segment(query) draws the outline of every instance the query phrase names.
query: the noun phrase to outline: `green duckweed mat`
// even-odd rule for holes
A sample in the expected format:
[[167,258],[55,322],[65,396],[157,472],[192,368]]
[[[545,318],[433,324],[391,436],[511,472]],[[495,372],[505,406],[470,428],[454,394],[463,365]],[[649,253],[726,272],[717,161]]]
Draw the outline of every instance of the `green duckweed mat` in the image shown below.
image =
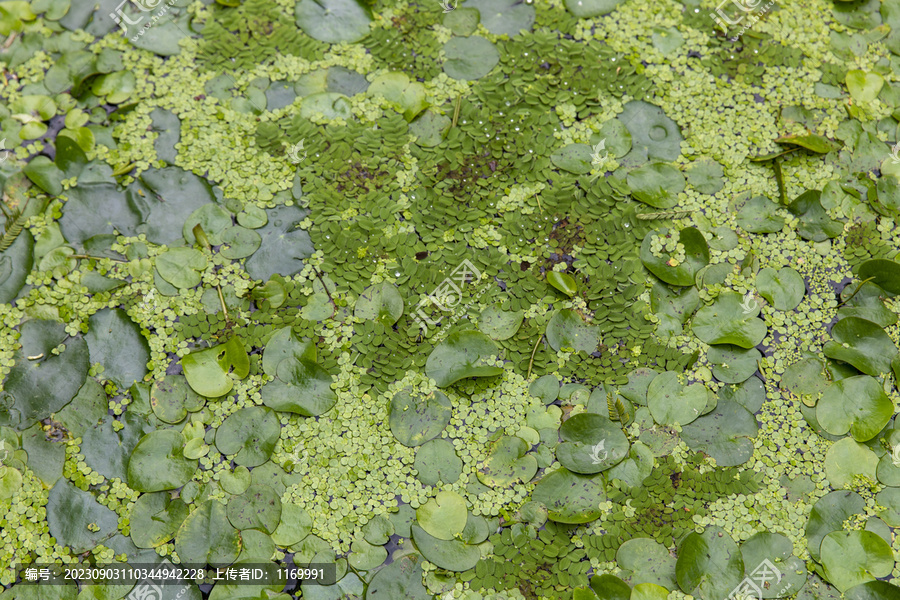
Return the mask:
[[157,600],[246,599],[893,600],[900,598],[900,423],[895,423],[900,375],[900,0],[538,0],[0,0],[0,223],[0,599]]

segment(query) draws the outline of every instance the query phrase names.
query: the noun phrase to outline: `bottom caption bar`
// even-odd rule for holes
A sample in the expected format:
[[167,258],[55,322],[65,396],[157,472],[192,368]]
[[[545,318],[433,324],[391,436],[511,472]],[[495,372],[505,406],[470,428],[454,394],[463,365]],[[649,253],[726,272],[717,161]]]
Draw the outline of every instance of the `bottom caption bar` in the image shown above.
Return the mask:
[[139,582],[156,586],[212,583],[231,585],[289,585],[295,583],[304,584],[331,585],[336,583],[336,563],[313,563],[303,567],[265,563],[244,563],[221,567],[190,565],[126,563],[63,566],[55,565],[20,565],[16,570],[21,578],[21,584],[51,585],[62,585],[77,582],[90,585],[132,585]]

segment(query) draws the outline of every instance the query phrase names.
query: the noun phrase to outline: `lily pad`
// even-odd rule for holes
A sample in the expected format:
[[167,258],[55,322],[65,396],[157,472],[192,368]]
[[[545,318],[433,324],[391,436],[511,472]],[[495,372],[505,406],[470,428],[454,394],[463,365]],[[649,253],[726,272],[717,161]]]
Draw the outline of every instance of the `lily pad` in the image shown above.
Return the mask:
[[874,533],[867,531],[835,531],[825,536],[821,546],[821,560],[827,579],[839,590],[844,592],[857,585],[889,575],[894,567],[893,552],[890,545]]
[[673,425],[677,423],[683,426],[697,419],[703,411],[707,404],[707,390],[703,385],[698,383],[686,386],[678,381],[678,374],[670,371],[657,375],[650,384],[648,390],[648,406],[651,414],[656,422],[663,425]]
[[628,454],[629,442],[622,429],[607,418],[598,414],[583,413],[573,416],[564,422],[559,431],[562,442],[556,448],[557,458],[562,465],[574,473],[587,474],[599,473],[619,463]]
[[[663,161],[675,161],[680,154],[683,138],[677,124],[665,114],[661,108],[640,100],[633,100],[625,105],[622,111],[617,117],[628,129],[632,137],[632,151],[618,162],[623,164],[636,165],[652,160]],[[592,0],[610,5],[619,0]],[[567,8],[570,2],[576,2],[580,0],[568,0]]]
[[328,412],[336,403],[337,395],[331,388],[334,379],[323,367],[309,360],[288,358],[281,361],[276,370],[276,379],[265,384],[261,390],[263,403],[274,410],[299,414],[303,416],[316,416]]
[[451,442],[442,438],[427,441],[417,449],[413,466],[417,473],[417,478],[424,484],[434,486],[440,483],[451,484],[457,482],[462,472],[463,464]]
[[599,327],[586,324],[578,313],[568,309],[564,309],[555,313],[547,325],[546,332],[548,343],[557,352],[563,349],[570,348],[576,351],[582,351],[589,354],[595,352],[600,340]]
[[92,549],[117,531],[119,517],[111,510],[100,504],[91,493],[79,489],[66,479],[59,479],[50,491],[46,509],[50,535],[60,544],[71,548],[73,552],[80,553]]
[[85,337],[90,352],[91,362],[104,364],[103,378],[113,381],[120,389],[126,389],[136,381],[141,381],[148,371],[147,364],[150,360],[150,352],[148,343],[141,333],[141,328],[129,318],[125,311],[118,309],[104,309],[94,314],[89,321],[89,329]]
[[506,35],[513,37],[519,34],[521,30],[531,31],[537,14],[533,5],[515,0],[466,0],[464,8],[472,7],[479,11],[480,21],[490,33],[497,35]]
[[831,333],[834,341],[827,342],[823,348],[825,356],[848,363],[866,374],[874,376],[891,372],[891,362],[898,354],[898,349],[884,330],[875,323],[856,317],[848,317],[838,321],[832,328]]
[[252,468],[263,464],[271,457],[281,433],[281,425],[274,411],[269,408],[257,406],[251,406],[240,409],[228,416],[216,431],[215,442],[217,448],[223,455],[234,455],[234,463]]
[[800,219],[798,231],[800,236],[804,239],[819,242],[838,236],[843,230],[843,224],[831,218],[820,202],[821,192],[817,190],[811,190],[802,194],[788,206],[789,211]]
[[672,208],[678,204],[678,195],[684,191],[685,185],[685,177],[677,168],[669,164],[654,162],[629,172],[627,176],[627,182],[633,196],[638,200],[656,208]]
[[781,231],[786,220],[778,214],[779,206],[764,196],[756,196],[744,203],[737,214],[737,223],[741,228],[750,233],[773,233]]
[[462,379],[473,377],[488,377],[502,374],[504,368],[490,365],[498,354],[498,347],[484,334],[474,331],[460,331],[451,334],[432,351],[425,364],[426,374],[436,382],[439,387],[447,387]]
[[829,386],[829,379],[826,375],[824,362],[816,358],[805,358],[787,367],[782,378],[781,386],[800,397],[804,404],[808,406],[815,406],[821,393]]
[[616,560],[619,566],[623,570],[621,574],[623,580],[633,586],[645,583],[651,583],[662,586],[668,589],[676,589],[676,560],[663,545],[650,538],[634,538],[623,543],[616,552]]
[[566,9],[576,17],[581,18],[589,18],[607,14],[615,10],[617,6],[625,0],[565,0]]
[[601,515],[600,503],[605,501],[606,496],[602,485],[597,477],[576,474],[563,467],[557,470],[547,473],[538,481],[533,490],[531,500],[544,504],[548,510],[549,520],[561,523],[578,524],[591,522]]
[[406,74],[399,72],[389,72],[376,78],[367,89],[367,96],[381,96],[393,104],[397,111],[402,113],[407,122],[411,121],[428,107],[425,88],[422,83],[410,80]]
[[713,374],[716,379],[724,383],[740,383],[751,377],[758,369],[758,362],[763,356],[756,348],[745,349],[725,344],[726,345],[711,346],[708,355],[709,362],[713,367]]
[[172,498],[167,492],[143,493],[136,501],[130,516],[131,539],[138,548],[156,548],[170,541],[190,512],[189,506],[179,498]]
[[431,499],[416,510],[416,517],[418,524],[428,533],[439,540],[452,540],[461,534],[466,525],[468,512],[465,499],[454,491],[443,491],[438,493],[436,497]]
[[636,441],[630,448],[628,454],[623,460],[613,467],[607,472],[607,476],[610,481],[617,479],[621,481],[627,486],[633,488],[641,486],[644,480],[649,477],[652,471],[654,459],[653,453],[651,449],[641,441]]
[[238,530],[257,529],[269,534],[275,531],[281,521],[282,505],[279,495],[268,485],[251,485],[245,492],[230,499],[227,506],[227,515],[229,522]]
[[846,72],[845,81],[849,92],[852,98],[858,103],[864,104],[869,103],[876,99],[884,84],[884,78],[877,73],[852,69]]
[[152,492],[176,489],[190,481],[198,465],[198,461],[187,459],[183,454],[185,439],[180,432],[172,430],[158,430],[150,433],[141,438],[134,450],[128,464],[128,486],[141,492]]
[[861,514],[865,512],[865,502],[857,493],[849,491],[835,491],[827,494],[818,500],[811,510],[805,533],[807,539],[810,556],[817,561],[820,559],[820,546],[825,536],[832,532],[842,530],[844,521],[852,516]]
[[241,548],[241,534],[228,522],[225,504],[217,500],[207,500],[194,509],[181,525],[175,537],[175,549],[182,562],[188,564],[209,564],[214,567],[224,567],[238,559]]
[[[305,260],[313,254],[314,250],[308,231],[295,228],[307,217],[308,211],[295,205],[291,206],[282,206],[267,210],[268,224],[256,230],[261,236],[260,248],[248,258],[245,264],[246,271],[255,280],[267,281],[276,273],[283,276],[293,275],[303,268]],[[304,0],[304,2],[312,3],[316,0]],[[354,0],[341,0],[349,2]]]
[[[81,337],[68,337],[64,324],[45,320],[29,320],[20,325],[20,337],[18,341],[22,347],[13,354],[13,363],[2,389],[12,398],[12,404],[0,407],[0,424],[13,426],[20,430],[28,428],[38,420],[62,409],[73,399],[86,378],[89,367],[89,349]],[[54,355],[53,350],[62,344],[65,349]]]
[[732,292],[726,292],[719,295],[712,305],[701,308],[694,317],[692,327],[694,334],[702,341],[708,344],[732,344],[747,349],[757,346],[765,337],[767,329],[763,321],[757,318],[761,308],[755,302],[748,304],[740,294]]
[[262,366],[265,373],[272,376],[276,375],[278,365],[285,359],[306,360],[313,362],[317,362],[317,348],[311,341],[301,341],[290,326],[277,330],[269,339],[265,346],[262,359]]
[[845,435],[849,431],[855,441],[864,442],[873,438],[887,425],[894,413],[894,406],[877,380],[870,376],[862,375],[842,379],[831,384],[825,391],[816,408],[817,419],[824,429],[834,435]]
[[139,209],[126,198],[126,194],[118,190],[117,185],[110,183],[81,183],[67,192],[68,199],[62,209],[63,215],[59,221],[60,229],[68,242],[79,246],[94,235],[118,233],[125,235],[135,235],[137,227],[143,219]]
[[510,311],[504,310],[498,305],[494,305],[486,308],[482,313],[480,317],[478,327],[481,332],[487,335],[492,339],[499,341],[505,340],[511,338],[519,329],[524,319],[524,311]]
[[181,361],[185,376],[192,389],[199,394],[212,398],[223,396],[229,393],[233,386],[233,379],[242,379],[248,376],[250,366],[249,357],[239,338],[233,337],[228,342],[209,348],[191,353],[183,357]]
[[156,257],[156,268],[163,279],[176,287],[182,289],[188,289],[197,286],[201,280],[201,272],[207,268],[208,264],[207,257],[200,251],[190,248],[172,248]]
[[744,565],[740,550],[728,534],[718,527],[708,527],[702,533],[690,532],[679,545],[676,571],[678,584],[682,591],[705,600],[719,600],[728,596],[741,582],[744,572]]
[[403,556],[382,568],[376,572],[369,583],[365,600],[377,600],[391,598],[402,598],[412,600],[429,600],[434,597],[427,591],[422,582],[421,556],[417,554]]
[[469,545],[457,540],[450,541],[437,539],[418,526],[414,524],[411,527],[412,540],[428,561],[443,569],[451,571],[460,572],[473,568],[482,555],[478,546]]
[[527,443],[518,436],[504,436],[493,443],[488,458],[478,467],[477,476],[480,482],[492,488],[507,488],[516,483],[529,483],[536,473],[538,468],[537,461],[533,455],[527,454],[529,447]]
[[395,394],[391,400],[389,412],[389,423],[390,429],[394,436],[403,446],[412,447],[419,446],[439,435],[450,421],[452,414],[452,405],[446,395],[438,390],[426,396],[412,393],[409,388],[404,388]]
[[[712,195],[721,190],[724,186],[723,178],[724,171],[721,165],[715,161],[710,159],[701,159],[691,163],[686,172],[687,182],[700,193]],[[674,34],[679,35],[676,29]]]
[[345,42],[355,42],[363,38],[369,31],[372,14],[368,6],[362,2],[354,0],[302,0],[296,4],[295,12],[298,25],[308,35],[314,39],[333,44]]
[[898,314],[888,309],[885,303],[886,295],[884,289],[872,282],[866,282],[861,284],[848,284],[841,292],[842,301],[847,302],[838,310],[837,315],[840,320],[849,317],[858,317],[872,322],[882,327],[888,327],[898,322]]
[[684,427],[681,436],[685,443],[693,450],[703,452],[714,458],[718,466],[723,467],[737,466],[749,460],[753,453],[753,438],[757,435],[758,427],[755,417],[746,408],[732,401],[720,399],[712,412],[697,419],[692,423]]
[[702,233],[697,228],[689,227],[681,230],[674,251],[668,252],[664,250],[654,253],[653,248],[654,241],[665,244],[674,236],[674,232],[666,228],[662,228],[657,232],[649,232],[645,237],[641,245],[640,254],[641,261],[648,270],[664,282],[672,285],[683,286],[692,286],[699,271],[709,263],[710,258],[708,245]]
[[482,37],[474,35],[467,37],[453,37],[443,46],[443,53],[445,57],[443,68],[446,74],[453,79],[464,80],[477,80],[485,76],[498,64],[500,57],[499,53],[493,43]]
[[844,438],[834,443],[826,453],[824,466],[826,477],[833,488],[840,489],[852,485],[855,476],[867,477],[873,482],[877,481],[876,471],[878,463],[878,457],[866,446],[850,438]]
[[590,146],[586,144],[576,143],[574,144],[569,144],[557,150],[550,155],[550,159],[553,164],[564,171],[578,175],[591,172],[591,164],[592,160],[591,155],[592,150]]
[[805,294],[805,284],[801,275],[789,266],[778,270],[768,267],[761,270],[756,277],[756,285],[760,295],[764,298],[778,310],[793,310],[799,305]]
[[740,548],[745,568],[745,576],[755,582],[761,593],[759,597],[766,599],[787,597],[793,595],[803,587],[807,579],[806,563],[793,555],[793,544],[790,539],[781,534],[762,531],[755,534],[743,543]]
[[381,323],[386,327],[392,326],[402,316],[404,307],[403,300],[396,286],[388,282],[384,282],[368,287],[356,302],[354,314],[357,318],[368,320],[375,320]]
[[186,416],[188,412],[196,412],[202,408],[205,401],[189,387],[185,378],[179,375],[167,375],[161,380],[155,381],[151,389],[150,398],[150,404],[154,414],[162,421],[173,424],[181,422]]

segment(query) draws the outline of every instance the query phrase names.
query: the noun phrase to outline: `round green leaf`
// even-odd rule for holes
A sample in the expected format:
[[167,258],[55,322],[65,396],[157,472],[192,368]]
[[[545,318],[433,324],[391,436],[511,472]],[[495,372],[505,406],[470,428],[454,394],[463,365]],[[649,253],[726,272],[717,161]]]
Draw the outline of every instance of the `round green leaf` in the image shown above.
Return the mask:
[[665,600],[669,594],[669,590],[661,586],[651,583],[643,583],[635,586],[630,597],[633,600]]
[[884,83],[884,78],[877,73],[868,73],[864,71],[855,69],[847,71],[845,80],[848,90],[852,98],[858,103],[862,104],[872,102],[878,95],[881,90]]
[[[632,151],[619,162],[628,165],[643,164],[649,160],[666,161],[675,161],[681,153],[681,143],[683,139],[677,124],[665,114],[661,108],[640,100],[635,100],[627,103],[617,117],[628,129],[632,137]],[[610,2],[614,0],[593,0],[601,2]],[[575,2],[580,0],[569,0]]]
[[595,352],[601,339],[598,327],[586,324],[580,315],[573,310],[563,309],[556,312],[550,320],[546,328],[546,336],[549,344],[556,352],[569,348],[589,354]]
[[503,436],[492,444],[489,456],[479,467],[477,471],[477,476],[480,482],[492,488],[507,488],[518,482],[527,483],[533,478],[539,467],[534,456],[527,453],[530,448],[526,442],[517,436]]
[[760,379],[756,377],[751,377],[739,385],[731,385],[723,386],[719,391],[719,399],[724,400],[733,401],[747,409],[750,413],[754,414],[758,412],[761,408],[766,399],[766,394],[764,385]]
[[413,447],[421,445],[428,441],[437,437],[450,421],[452,414],[452,405],[446,395],[438,390],[426,396],[410,393],[410,388],[405,388],[395,394],[391,401],[389,411],[389,426],[395,438],[404,446]]
[[214,246],[219,246],[223,242],[222,234],[227,228],[232,226],[232,218],[230,213],[219,205],[212,203],[207,203],[197,209],[187,218],[182,228],[182,235],[188,244],[192,245],[197,243],[193,231],[196,225],[200,225],[210,244]]
[[372,545],[363,540],[355,540],[351,545],[351,552],[348,557],[349,562],[355,569],[365,571],[373,569],[381,565],[387,557],[387,550],[381,546]]
[[751,377],[758,369],[758,362],[762,355],[756,348],[746,349],[731,345],[725,344],[710,347],[708,354],[708,361],[713,367],[713,375],[720,381],[724,383],[740,383]]
[[877,480],[876,471],[879,458],[866,446],[850,438],[844,438],[834,443],[827,451],[824,464],[826,477],[834,488],[839,489],[852,485],[854,476],[868,477],[873,482]]
[[368,320],[376,320],[386,327],[390,327],[399,320],[403,313],[404,303],[396,286],[388,282],[384,282],[368,287],[356,302],[354,314],[357,318]]
[[399,72],[390,72],[379,76],[371,84],[366,91],[369,96],[381,96],[390,102],[397,111],[402,113],[407,121],[411,121],[428,106],[424,84],[416,81],[411,81],[406,74]]
[[597,133],[591,136],[591,146],[595,145],[603,140],[605,148],[613,157],[618,158],[625,156],[632,149],[632,137],[626,126],[619,119],[612,119],[603,123]]
[[492,363],[498,352],[497,346],[484,334],[474,331],[460,331],[451,334],[432,351],[426,362],[425,368],[426,374],[436,382],[439,387],[446,387],[462,379],[473,377],[485,377],[503,374],[503,368],[486,364],[490,360]]
[[302,507],[289,503],[282,505],[281,516],[280,522],[271,537],[275,544],[280,547],[287,547],[296,544],[300,542],[309,535],[312,529],[312,517]]
[[670,370],[655,377],[648,387],[648,407],[653,418],[658,424],[670,426],[676,424],[685,425],[697,419],[703,411],[707,403],[707,390],[702,384],[698,383],[686,386],[678,382],[678,374]]
[[142,437],[135,448],[128,463],[128,486],[142,492],[151,492],[176,489],[190,481],[198,465],[198,461],[185,458],[182,451],[186,441],[180,432],[172,430],[156,430]]
[[555,151],[550,155],[550,159],[553,164],[564,171],[578,175],[591,172],[592,157],[591,157],[592,147],[586,144],[576,143],[574,144],[569,144]]
[[661,229],[657,232],[649,232],[645,237],[641,245],[640,254],[641,261],[648,270],[664,282],[672,285],[685,286],[692,286],[699,271],[710,262],[708,245],[702,233],[695,228],[690,227],[681,230],[674,253],[667,252],[663,249],[654,254],[653,245],[655,240],[665,242],[674,236],[674,232],[665,228]]
[[519,330],[524,318],[524,312],[520,310],[518,311],[506,311],[501,309],[499,305],[494,305],[486,308],[482,313],[480,317],[478,327],[480,331],[495,340],[502,341],[510,338]]
[[800,274],[792,268],[787,267],[777,270],[768,267],[761,270],[756,277],[756,284],[759,294],[778,310],[793,310],[800,304],[806,291],[804,281]]
[[280,362],[276,370],[277,378],[265,384],[261,389],[263,403],[274,410],[299,414],[303,416],[315,416],[326,413],[334,406],[337,400],[337,395],[331,388],[334,379],[326,370],[314,362],[304,359],[287,358]]
[[896,600],[900,591],[897,586],[891,584],[885,581],[876,580],[867,582],[853,587],[846,591],[844,597],[848,600]]
[[598,478],[573,473],[562,466],[560,469],[547,473],[537,482],[532,493],[532,500],[543,504],[547,507],[549,519],[556,522],[575,524],[587,523],[599,518],[601,511],[598,505],[606,499],[603,487]]
[[607,14],[613,11],[620,4],[625,0],[565,0],[566,9],[578,18],[589,18]]
[[240,554],[241,544],[240,534],[228,521],[224,504],[217,500],[207,500],[194,509],[181,525],[175,537],[175,549],[182,563],[209,564],[214,567],[228,565],[235,561]]
[[633,196],[638,200],[656,208],[672,208],[678,204],[678,195],[684,191],[685,185],[684,175],[674,166],[664,163],[654,162],[629,172],[627,176],[627,182]]
[[[876,503],[886,508],[879,513],[879,517],[883,520],[885,524],[891,527],[896,527],[900,526],[900,489],[893,487],[882,489],[876,496]],[[887,540],[892,539],[888,529],[888,533]]]
[[150,405],[155,415],[161,420],[167,423],[178,423],[184,419],[189,411],[196,412],[202,408],[205,401],[189,387],[184,377],[179,375],[167,375],[161,380],[155,381],[150,392]]
[[[443,135],[449,128],[452,123],[449,117],[430,110],[427,110],[410,124],[410,134],[416,137],[415,143],[420,146],[429,148],[437,146],[444,140]],[[461,12],[458,10],[447,14],[451,15]]]
[[807,539],[810,556],[815,560],[820,560],[820,548],[823,538],[833,531],[841,530],[845,521],[852,516],[864,513],[865,509],[865,502],[857,493],[849,491],[834,491],[827,494],[818,500],[811,510],[805,533]]
[[608,574],[592,576],[589,583],[595,599],[604,600],[629,600],[631,596],[631,588],[623,581],[618,577]]
[[808,406],[815,406],[820,394],[827,388],[829,379],[826,375],[824,362],[816,358],[806,358],[788,366],[782,378],[781,387],[799,396],[803,403]]
[[[12,404],[3,403],[0,407],[0,425],[9,425],[21,430],[30,427],[38,420],[62,409],[73,399],[86,378],[90,364],[88,346],[81,337],[69,338],[61,322],[33,319],[22,323],[18,342],[21,346],[13,355],[13,364],[3,385],[3,390],[12,398]],[[63,343],[64,350],[54,355],[53,350]]]
[[302,0],[296,4],[295,12],[298,25],[308,35],[317,40],[330,43],[355,42],[367,35],[372,17],[371,11],[366,4],[352,0]]
[[686,172],[687,182],[699,192],[705,194],[711,195],[716,193],[724,187],[723,177],[724,171],[721,165],[713,160],[704,158],[693,162],[689,166]]
[[163,492],[156,492],[141,495],[135,503],[130,516],[131,539],[138,548],[156,548],[171,540],[189,513],[189,507],[179,498],[172,499],[169,493]]
[[250,364],[249,357],[239,337],[232,337],[228,342],[209,348],[191,353],[183,357],[181,361],[185,376],[192,389],[199,394],[209,397],[220,397],[230,392],[233,386],[232,379],[243,379],[249,374]]
[[692,450],[704,452],[715,459],[717,465],[722,467],[737,466],[749,460],[754,452],[752,439],[757,435],[758,427],[755,417],[744,407],[734,402],[720,399],[712,412],[699,418],[689,425],[684,427],[681,436],[684,441]]
[[821,561],[825,571],[826,578],[839,590],[844,592],[857,585],[889,575],[894,567],[893,553],[889,544],[876,534],[868,531],[836,531],[826,535],[821,545]]
[[[99,503],[91,493],[79,489],[66,479],[60,478],[50,491],[46,511],[50,535],[55,538],[58,544],[70,547],[74,553],[81,553],[93,548],[117,531],[118,521],[117,514]],[[14,470],[7,467],[8,472]],[[88,528],[92,524],[97,527]]]
[[223,246],[219,249],[219,254],[225,258],[235,260],[248,257],[255,253],[261,244],[261,236],[256,232],[240,226],[232,226],[225,229],[222,233],[222,242]]
[[720,600],[727,597],[740,584],[744,574],[744,564],[739,548],[728,534],[718,527],[707,527],[702,533],[690,532],[679,545],[676,566],[677,583],[683,592],[706,600]]
[[465,7],[473,7],[479,11],[481,22],[490,33],[497,35],[507,35],[511,37],[518,35],[521,30],[530,31],[535,21],[535,6],[515,0],[466,0]]
[[251,468],[263,464],[271,457],[281,432],[281,425],[274,411],[269,408],[257,406],[243,408],[228,416],[216,431],[215,442],[217,448],[223,455],[234,455],[234,462]]
[[676,560],[663,545],[650,538],[634,538],[623,543],[616,552],[616,561],[622,570],[621,577],[628,583],[633,586],[645,583],[653,583],[669,589],[676,589]]
[[457,540],[448,541],[439,539],[432,536],[419,526],[412,524],[411,529],[412,539],[418,549],[428,561],[443,569],[458,572],[466,571],[474,567],[482,555],[478,546],[469,545]]
[[849,363],[863,373],[874,376],[891,372],[891,362],[898,354],[898,349],[883,328],[872,322],[856,317],[848,317],[838,321],[832,328],[831,333],[834,341],[827,342],[823,348],[824,356]]
[[208,264],[207,258],[202,252],[189,248],[172,248],[156,257],[156,268],[163,279],[178,288],[185,289],[192,288],[199,284],[201,280],[200,272],[206,269]]
[[104,309],[94,314],[89,321],[89,332],[84,336],[90,350],[92,363],[100,363],[104,365],[103,378],[113,381],[122,389],[127,389],[133,382],[142,380],[148,371],[146,366],[150,359],[150,352],[147,340],[142,336],[140,327],[132,321],[122,309]]
[[477,80],[487,75],[499,61],[500,55],[494,45],[488,40],[476,35],[468,37],[453,37],[444,45],[443,52],[445,57],[443,68],[446,74],[454,79],[463,80]]
[[732,292],[726,292],[719,295],[712,305],[701,308],[694,317],[692,327],[694,334],[702,341],[708,344],[732,344],[747,349],[757,346],[765,337],[767,329],[763,321],[756,318],[760,310],[759,306],[754,302],[748,304],[740,294]]
[[780,533],[760,532],[755,534],[743,543],[740,548],[745,570],[745,575],[757,584],[761,593],[759,597],[764,599],[781,598],[793,595],[805,585],[807,578],[807,570],[805,562],[793,555],[793,545],[790,539]]
[[862,375],[834,381],[826,390],[816,406],[817,420],[826,431],[834,435],[845,435],[849,431],[855,441],[864,442],[873,438],[887,425],[894,413],[894,406],[879,382],[871,376]]
[[371,544],[380,546],[388,543],[395,530],[394,526],[387,516],[383,515],[378,515],[369,521],[362,529],[363,534],[366,541]]
[[437,485],[441,483],[451,484],[456,482],[462,472],[463,464],[451,442],[445,439],[439,438],[428,441],[417,449],[413,467],[417,472],[417,478],[426,485]]
[[225,470],[220,473],[218,481],[223,490],[230,494],[236,495],[244,493],[251,483],[251,475],[249,469],[244,466],[238,466],[232,471]]
[[642,442],[636,441],[630,448],[628,454],[625,459],[610,469],[607,474],[607,478],[611,481],[617,479],[621,481],[626,485],[633,488],[639,487],[646,478],[651,474],[654,460],[653,454],[650,448]]
[[866,282],[861,285],[855,284],[848,285],[841,291],[841,298],[846,304],[839,308],[837,314],[838,318],[857,317],[873,322],[882,327],[888,327],[898,322],[898,314],[886,308],[885,301],[886,291],[872,282]]
[[369,583],[366,594],[365,600],[374,600],[400,598],[412,600],[429,600],[434,597],[427,591],[422,582],[421,556],[413,554],[404,556],[377,571]]
[[238,530],[257,529],[269,534],[275,531],[281,521],[282,506],[279,494],[268,485],[251,485],[243,494],[232,497],[227,506],[227,516],[230,523]]
[[264,372],[269,375],[275,376],[278,365],[282,360],[290,358],[297,360],[307,360],[311,362],[317,362],[317,351],[315,346],[311,341],[301,341],[291,327],[287,326],[276,331],[269,339],[263,352],[262,365]]
[[466,525],[468,512],[465,499],[454,491],[443,491],[438,493],[436,497],[431,499],[416,510],[416,518],[419,525],[427,532],[434,537],[443,540],[452,540],[462,533]]
[[562,465],[574,473],[593,474],[607,469],[619,463],[628,454],[629,442],[621,428],[604,416],[590,413],[583,413],[573,416],[564,422],[559,431],[562,442],[556,448],[557,458]]

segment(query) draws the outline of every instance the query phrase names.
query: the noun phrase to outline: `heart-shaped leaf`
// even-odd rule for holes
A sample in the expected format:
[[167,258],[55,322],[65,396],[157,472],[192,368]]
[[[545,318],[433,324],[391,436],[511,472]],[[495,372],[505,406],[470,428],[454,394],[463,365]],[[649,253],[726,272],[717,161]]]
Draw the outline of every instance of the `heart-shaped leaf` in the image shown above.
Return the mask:
[[485,485],[495,488],[506,488],[518,482],[527,483],[533,478],[539,467],[534,456],[526,453],[529,449],[528,444],[518,436],[503,436],[492,444],[489,456],[478,468],[477,477]]
[[848,317],[838,321],[832,328],[831,334],[834,340],[826,343],[823,348],[825,356],[851,364],[865,374],[875,376],[891,372],[891,362],[898,354],[898,349],[885,331],[875,323],[856,317]]
[[648,407],[653,418],[657,423],[670,426],[675,424],[686,425],[698,418],[708,403],[708,391],[703,385],[698,383],[686,386],[679,382],[677,373],[668,371],[655,377],[649,386],[647,395],[648,399]]
[[413,392],[407,387],[395,394],[391,400],[389,412],[389,422],[390,430],[400,443],[408,447],[418,446],[438,436],[450,421],[452,413],[452,405],[446,395],[438,390],[426,396]]
[[648,270],[664,282],[672,285],[685,286],[693,285],[698,272],[709,263],[710,258],[708,245],[702,233],[694,227],[681,229],[676,242],[674,231],[664,228],[656,232],[651,232],[646,235],[641,245],[640,254],[641,261]]
[[806,290],[802,276],[796,271],[788,266],[777,271],[767,266],[756,275],[756,285],[760,295],[768,301],[778,310],[792,310],[798,306],[802,300]]
[[382,282],[366,289],[356,302],[354,314],[358,318],[366,320],[376,320],[386,327],[390,327],[399,320],[403,313],[404,304],[396,285],[388,282]]
[[828,534],[821,543],[821,560],[827,578],[836,588],[843,592],[859,584],[889,575],[894,567],[893,552],[890,545],[876,534],[870,531],[860,531],[836,531]]
[[836,381],[827,388],[816,406],[816,415],[819,422],[826,431],[834,435],[845,435],[848,431],[856,441],[864,442],[873,438],[887,425],[894,413],[894,406],[878,381],[871,376],[861,375]]
[[719,600],[726,597],[740,584],[744,574],[744,566],[742,556],[737,545],[728,534],[718,527],[707,527],[702,533],[690,532],[679,545],[676,571],[678,584],[682,591],[705,600]]
[[739,294],[732,292],[726,292],[719,295],[712,305],[701,308],[694,317],[692,327],[694,334],[702,341],[708,344],[731,344],[747,349],[757,346],[765,337],[767,329],[763,321],[756,318],[761,309],[756,302],[748,302]]
[[627,182],[633,196],[638,200],[656,208],[671,208],[678,204],[678,195],[684,191],[685,185],[685,177],[677,168],[669,164],[654,162],[629,172],[627,176]]
[[716,407],[712,412],[697,419],[684,427],[681,436],[685,443],[693,450],[707,454],[715,459],[718,466],[723,467],[737,466],[749,460],[753,453],[753,438],[757,435],[758,427],[755,417],[744,407],[730,400],[719,399]]
[[191,460],[184,457],[183,450],[185,443],[184,437],[180,432],[172,430],[156,430],[142,437],[135,448],[128,463],[128,483],[131,488],[143,492],[152,492],[176,489],[190,481],[198,465],[197,460]]
[[536,484],[532,493],[532,500],[543,504],[547,507],[550,520],[561,523],[578,524],[591,522],[601,515],[600,503],[605,501],[606,496],[602,485],[597,477],[576,474],[563,467],[547,473]]
[[557,352],[568,348],[589,353],[596,351],[600,338],[599,328],[585,323],[579,314],[569,309],[563,309],[554,314],[547,326],[546,331],[547,340],[551,347]]
[[272,409],[259,406],[244,407],[228,416],[216,431],[215,440],[216,447],[223,455],[234,455],[235,464],[251,467],[262,465],[271,457],[281,433],[281,426],[278,418]]
[[618,463],[628,454],[629,442],[621,428],[604,416],[590,413],[582,413],[573,416],[564,422],[559,431],[562,442],[556,448],[557,458],[562,465],[574,473],[587,474],[598,473],[609,468]]
[[427,375],[436,381],[438,387],[446,387],[462,379],[473,377],[488,377],[503,374],[503,368],[491,365],[498,353],[498,347],[484,334],[474,331],[459,331],[451,334],[433,350],[426,361],[425,370]]
[[235,337],[223,344],[191,353],[182,357],[181,361],[185,376],[192,389],[199,394],[212,398],[223,396],[229,393],[233,386],[233,379],[244,379],[249,373],[250,364],[249,357],[239,338]]

